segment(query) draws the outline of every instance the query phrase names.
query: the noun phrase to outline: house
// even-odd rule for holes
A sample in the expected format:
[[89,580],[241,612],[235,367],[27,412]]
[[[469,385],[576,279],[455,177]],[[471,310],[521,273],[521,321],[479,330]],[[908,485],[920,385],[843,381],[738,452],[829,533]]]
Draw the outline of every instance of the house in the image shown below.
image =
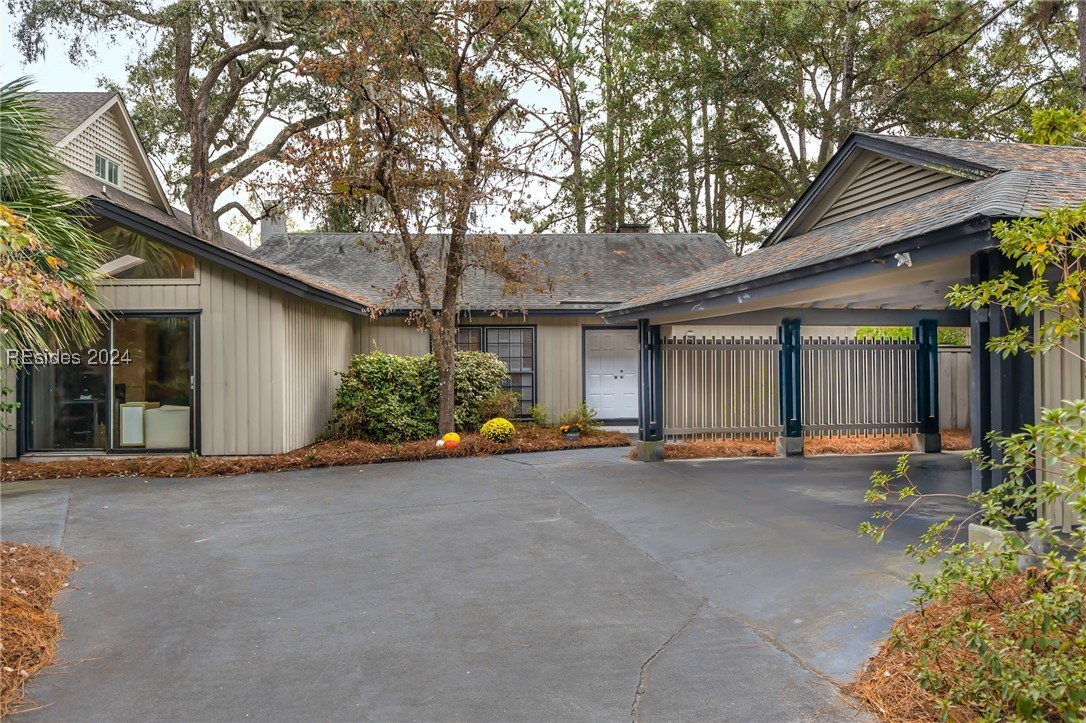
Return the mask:
[[66,357],[44,360],[17,375],[6,369],[6,386],[15,388],[20,408],[4,420],[13,429],[0,433],[3,457],[27,453],[192,451],[213,455],[280,453],[312,442],[322,429],[334,392],[334,372],[343,367],[350,353],[354,320],[369,313],[369,303],[353,294],[251,257],[247,246],[228,234],[220,244],[193,236],[188,214],[172,208],[152,169],[121,99],[111,93],[40,93],[37,97],[57,119],[52,139],[70,172],[66,181],[72,193],[81,198],[97,232],[113,249],[101,290],[108,312],[102,338],[88,349],[68,350]]
[[[928,424],[937,406],[930,353],[936,324],[971,327],[971,424],[974,446],[988,450],[984,432],[1012,433],[1033,420],[1039,408],[1086,396],[1083,364],[1055,354],[1036,361],[1023,354],[1006,358],[986,351],[986,340],[1021,322],[1006,309],[994,308],[969,311],[949,308],[945,296],[950,286],[992,279],[1012,267],[999,252],[991,228],[996,221],[1037,216],[1046,209],[1086,202],[1086,148],[1077,148],[930,138],[853,134],[755,252],[637,295],[600,313],[611,324],[638,324],[642,368],[652,370],[662,366],[661,329],[670,324],[712,324],[724,329],[734,325],[767,324],[779,327],[777,346],[781,359],[780,426],[784,451],[800,451],[805,426],[800,365],[806,327],[838,324],[915,325],[918,329],[915,429],[928,438],[939,433]],[[665,402],[660,374],[643,374],[641,436],[647,457],[663,438],[668,422],[660,412]],[[1000,481],[999,471],[974,469],[974,489],[985,490]],[[1086,358],[1086,341],[1080,340],[1078,354]],[[672,394],[692,394],[694,389],[674,389]],[[806,369],[807,377],[817,376],[819,369]],[[920,442],[929,449],[931,438]]]
[[[519,394],[522,415],[534,404],[545,404],[553,416],[574,408],[584,399],[605,422],[633,424],[637,420],[638,385],[636,325],[606,325],[596,313],[627,298],[632,289],[652,287],[695,273],[735,257],[716,234],[650,234],[634,226],[629,231],[599,234],[500,235],[507,258],[522,256],[539,261],[534,282],[516,293],[506,293],[504,280],[496,274],[469,268],[463,280],[461,319],[457,339],[458,349],[494,352],[510,369],[508,388]],[[388,251],[397,242],[383,243],[374,234],[288,233],[265,226],[254,257],[294,270],[372,300],[383,313],[356,325],[355,352],[379,350],[400,355],[422,355],[432,350],[429,334],[420,330],[410,315],[419,307],[395,292],[403,269]],[[440,250],[443,236],[428,236],[425,243],[435,254]]]
[[[271,454],[292,450],[314,442],[327,422],[337,385],[335,372],[345,369],[352,354],[376,348],[400,354],[428,353],[430,339],[409,323],[410,305],[389,306],[389,292],[400,270],[356,235],[286,234],[280,219],[267,222],[264,242],[256,252],[228,233],[219,244],[193,235],[189,216],[169,204],[119,96],[107,93],[38,93],[58,122],[52,139],[70,173],[66,182],[72,193],[84,200],[96,231],[113,248],[101,289],[109,318],[99,342],[56,359],[43,359],[18,374],[6,371],[6,385],[15,388],[20,407],[4,421],[14,428],[0,434],[0,452],[5,458],[24,454],[194,452],[205,455]],[[610,328],[595,313],[643,288],[664,284],[711,267],[733,256],[714,234],[674,235],[633,233],[572,236],[542,235],[506,239],[536,258],[551,292],[506,296],[501,278],[479,273],[468,278],[460,348],[491,350],[511,366],[510,387],[521,394],[522,411],[539,401],[558,414],[587,398],[613,421],[637,419],[636,333],[633,327]]]

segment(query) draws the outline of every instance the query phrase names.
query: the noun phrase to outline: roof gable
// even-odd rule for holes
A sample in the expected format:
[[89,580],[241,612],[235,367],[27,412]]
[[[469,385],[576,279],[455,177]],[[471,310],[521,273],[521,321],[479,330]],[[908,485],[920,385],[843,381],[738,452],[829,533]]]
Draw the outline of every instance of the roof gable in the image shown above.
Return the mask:
[[47,134],[48,140],[57,145],[99,111],[115,94],[107,92],[32,92],[31,97],[45,107],[54,121]]
[[770,246],[806,232],[957,184],[990,176],[996,169],[976,162],[948,156],[928,150],[902,146],[883,136],[853,134],[808,187],[778,225],[768,236],[763,246]]
[[123,100],[119,95],[110,93],[38,93],[34,95],[52,113],[57,124],[51,139],[60,150],[62,159],[66,165],[86,175],[94,176],[96,156],[102,155],[121,165],[120,189],[156,206],[170,215],[173,210],[139,138]]

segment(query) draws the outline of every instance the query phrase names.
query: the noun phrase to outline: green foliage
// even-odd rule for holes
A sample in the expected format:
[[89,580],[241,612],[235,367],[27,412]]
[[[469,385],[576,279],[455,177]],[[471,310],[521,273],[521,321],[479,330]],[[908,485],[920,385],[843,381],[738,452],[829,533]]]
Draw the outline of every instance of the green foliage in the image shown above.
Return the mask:
[[334,433],[352,437],[361,437],[375,441],[390,442],[420,439],[435,435],[437,430],[436,417],[424,386],[424,367],[432,364],[432,357],[403,357],[375,351],[367,354],[353,356],[347,370],[339,374],[341,382],[333,407],[330,425]]
[[[1086,519],[1086,400],[1066,400],[1060,408],[1043,410],[1038,421],[1009,436],[987,435],[995,453],[988,457],[975,450],[969,458],[980,467],[1001,471],[1003,483],[989,491],[965,497],[977,511],[961,520],[952,515],[934,524],[905,552],[920,563],[938,560],[938,572],[929,578],[913,576],[914,602],[922,609],[933,601],[957,600],[948,617],[935,626],[922,617],[918,636],[894,636],[918,663],[913,673],[919,684],[934,694],[947,714],[953,706],[963,706],[984,720],[1083,720],[1086,711],[1086,526],[1067,533],[1055,528],[1044,513],[1054,505],[1067,504],[1080,519]],[[988,350],[1002,354],[1067,355],[1071,364],[1084,365],[1077,346],[1086,328],[1083,318],[1083,290],[1086,285],[1086,206],[1050,210],[1038,218],[999,223],[993,228],[1003,254],[1017,264],[1018,272],[975,285],[954,287],[948,297],[955,306],[1012,310],[1022,319],[1040,318],[1032,335],[1024,324],[989,342]],[[908,457],[902,457],[893,473],[875,473],[866,500],[881,507],[859,531],[879,542],[898,519],[929,498],[947,496],[925,493],[909,478]],[[1003,546],[994,550],[957,540],[968,522],[978,519],[1005,534]],[[1019,571],[1028,564],[1035,572],[1022,577]],[[964,668],[949,661],[977,660]]]
[[1031,118],[1031,130],[1019,134],[1020,140],[1024,142],[1047,145],[1066,145],[1081,146],[1086,145],[1086,110],[1062,109],[1039,109],[1034,111]]
[[595,409],[588,407],[586,403],[582,401],[579,406],[571,410],[565,412],[560,416],[559,423],[560,426],[576,426],[584,433],[590,433],[602,429],[602,424],[597,418]]
[[516,417],[520,410],[520,395],[515,392],[504,390],[500,390],[487,395],[480,404],[478,412],[480,419],[488,419],[496,417]]
[[[874,327],[868,326],[856,328],[855,338],[862,340],[887,340],[910,341],[915,337],[912,327]],[[962,346],[969,344],[969,329],[956,327],[944,327],[940,326],[937,331],[939,345]]]
[[536,403],[529,407],[528,412],[528,416],[533,426],[540,427],[549,427],[551,422],[548,408],[546,404]]
[[[332,434],[388,442],[416,440],[434,436],[437,432],[438,376],[433,354],[417,357],[403,357],[376,351],[352,357],[347,370],[338,374],[341,379],[328,428]],[[481,411],[484,403],[493,399],[508,376],[506,366],[495,355],[479,352],[456,352],[455,387],[457,429],[476,430],[484,417]]]
[[[456,430],[475,431],[486,417],[481,411],[482,404],[500,390],[500,385],[508,380],[508,367],[493,354],[471,351],[456,351],[455,356],[455,381],[454,386],[455,404],[454,417]],[[421,382],[428,394],[427,405],[437,412],[439,402],[439,387],[438,370],[433,355],[422,356],[423,362]]]
[[61,188],[60,182],[65,172],[47,136],[54,122],[45,109],[28,91],[29,81],[23,78],[0,86],[0,269],[0,348],[45,351],[59,347],[81,348],[97,338],[99,331],[98,317],[91,306],[97,302],[96,270],[104,260],[105,249],[82,221],[81,204]]
[[480,432],[481,436],[491,441],[499,443],[506,443],[511,439],[515,432],[515,428],[513,424],[506,419],[498,417],[489,420],[481,427]]

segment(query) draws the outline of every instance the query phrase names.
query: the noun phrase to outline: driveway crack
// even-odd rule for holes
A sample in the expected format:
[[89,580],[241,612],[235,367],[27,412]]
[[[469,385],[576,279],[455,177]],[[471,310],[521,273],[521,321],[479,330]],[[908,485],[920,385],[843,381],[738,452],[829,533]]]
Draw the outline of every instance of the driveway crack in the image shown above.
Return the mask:
[[640,714],[640,706],[649,686],[649,673],[652,665],[657,658],[664,653],[668,646],[686,630],[694,621],[700,612],[708,603],[708,598],[703,598],[682,626],[674,633],[641,665],[638,684],[635,692],[631,710],[631,723],[638,723]]

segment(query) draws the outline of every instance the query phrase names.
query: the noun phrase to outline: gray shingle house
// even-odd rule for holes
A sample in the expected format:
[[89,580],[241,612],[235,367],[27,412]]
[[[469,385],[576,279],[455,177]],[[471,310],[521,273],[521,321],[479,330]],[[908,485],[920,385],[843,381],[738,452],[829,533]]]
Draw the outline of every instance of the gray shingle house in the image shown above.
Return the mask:
[[[735,257],[716,234],[656,234],[634,233],[500,235],[507,257],[525,256],[538,261],[534,282],[515,293],[507,293],[501,276],[471,268],[464,277],[459,348],[494,352],[511,368],[510,388],[521,395],[521,412],[536,403],[544,403],[555,416],[586,400],[605,421],[633,423],[637,420],[638,381],[635,325],[605,325],[596,313],[629,297],[631,291],[666,284]],[[324,281],[368,299],[381,313],[380,317],[356,322],[354,348],[357,353],[375,349],[402,355],[426,354],[430,349],[429,335],[419,331],[409,315],[418,306],[395,290],[404,272],[387,250],[396,243],[380,243],[373,234],[282,233],[266,226],[254,257]],[[441,252],[443,237],[430,236],[425,246],[432,259]]]
[[[5,370],[5,385],[14,388],[21,407],[4,421],[14,428],[0,434],[0,455],[189,452],[211,455],[269,454],[293,450],[315,441],[327,421],[336,388],[335,372],[345,369],[351,354],[376,348],[407,355],[429,352],[429,337],[406,322],[410,304],[393,304],[387,294],[399,277],[399,267],[356,242],[357,236],[295,235],[268,238],[257,252],[227,233],[219,243],[193,236],[189,216],[169,204],[118,95],[106,93],[40,93],[37,98],[51,110],[57,123],[51,138],[68,170],[67,186],[84,201],[96,230],[114,250],[100,287],[109,318],[98,343],[79,352],[80,364],[41,364],[18,374]],[[493,351],[510,365],[523,410],[536,401],[548,404],[555,414],[575,406],[586,397],[611,419],[637,419],[636,337],[632,327],[606,328],[595,312],[649,285],[668,283],[727,260],[732,254],[716,235],[606,234],[592,237],[540,236],[509,239],[513,246],[534,256],[552,292],[505,297],[501,278],[476,273],[467,281],[461,348]]]

